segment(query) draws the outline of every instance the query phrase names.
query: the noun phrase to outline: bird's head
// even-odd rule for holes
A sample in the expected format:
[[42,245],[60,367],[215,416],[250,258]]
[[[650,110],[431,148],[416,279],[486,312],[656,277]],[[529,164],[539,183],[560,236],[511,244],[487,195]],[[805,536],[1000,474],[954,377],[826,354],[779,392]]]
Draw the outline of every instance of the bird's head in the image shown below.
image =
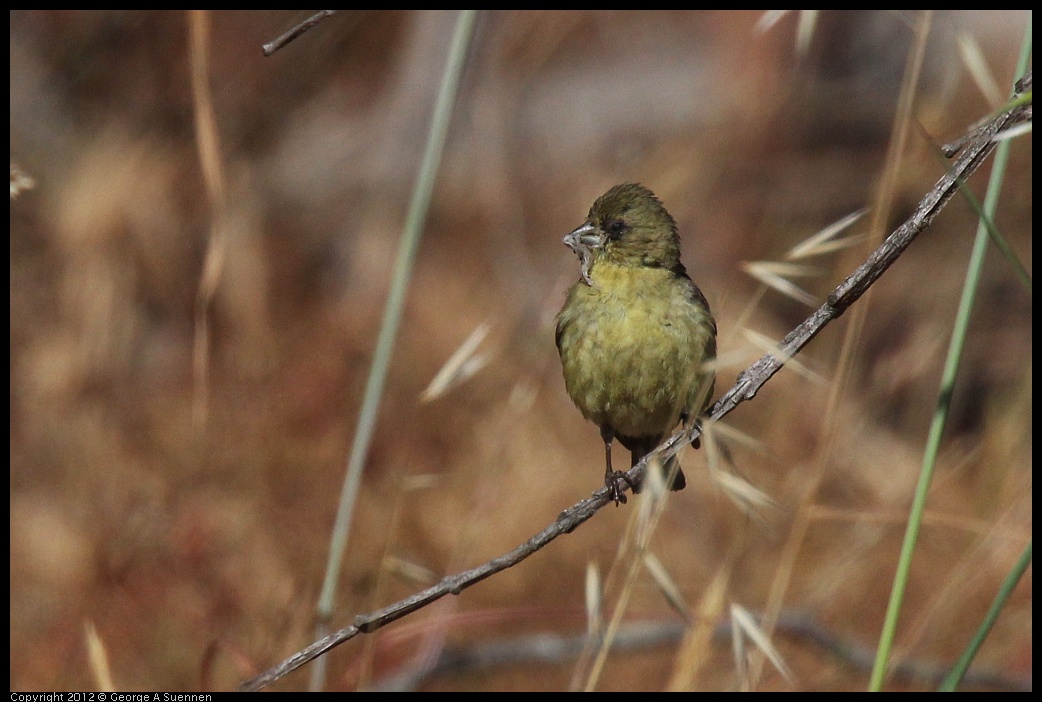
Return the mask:
[[565,236],[563,242],[580,257],[583,279],[592,285],[589,275],[590,268],[598,261],[607,261],[618,265],[638,267],[659,267],[673,270],[680,266],[680,242],[675,221],[655,195],[648,189],[638,184],[623,184],[614,187],[595,201],[584,224]]

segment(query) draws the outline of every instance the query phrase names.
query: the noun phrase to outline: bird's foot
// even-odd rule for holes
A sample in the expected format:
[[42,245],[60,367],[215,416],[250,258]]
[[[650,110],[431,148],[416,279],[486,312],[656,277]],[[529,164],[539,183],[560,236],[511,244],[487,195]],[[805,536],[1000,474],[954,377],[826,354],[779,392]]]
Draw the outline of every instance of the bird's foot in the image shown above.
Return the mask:
[[622,471],[612,471],[605,474],[605,484],[609,491],[609,495],[616,505],[625,504],[627,500],[625,493],[625,487],[627,486],[632,489],[637,488],[630,480],[626,473]]

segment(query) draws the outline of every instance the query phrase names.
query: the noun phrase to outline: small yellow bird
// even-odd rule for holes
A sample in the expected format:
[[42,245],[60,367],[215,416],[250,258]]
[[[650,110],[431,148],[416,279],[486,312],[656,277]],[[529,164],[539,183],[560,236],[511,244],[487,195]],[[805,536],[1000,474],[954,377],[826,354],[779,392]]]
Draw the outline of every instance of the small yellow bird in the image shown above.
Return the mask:
[[[563,242],[575,252],[581,261],[581,277],[570,290],[556,321],[556,342],[561,358],[567,392],[584,417],[599,426],[606,453],[605,483],[615,504],[626,503],[624,482],[638,494],[643,486],[630,484],[624,473],[611,470],[611,442],[616,438],[631,452],[632,466],[662,442],[679,422],[696,421],[711,402],[716,374],[707,364],[716,357],[716,325],[704,295],[688,275],[680,259],[680,241],[675,220],[651,191],[639,184],[623,184],[614,187],[595,201],[584,223],[565,237]],[[681,490],[687,483],[678,465],[669,489]],[[665,467],[669,475],[673,461]]]

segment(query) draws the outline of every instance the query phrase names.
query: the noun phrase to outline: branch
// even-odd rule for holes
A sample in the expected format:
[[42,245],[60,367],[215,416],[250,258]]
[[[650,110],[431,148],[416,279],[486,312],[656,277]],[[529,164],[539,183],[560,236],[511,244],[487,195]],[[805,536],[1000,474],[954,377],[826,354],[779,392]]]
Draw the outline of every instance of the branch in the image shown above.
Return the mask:
[[[1031,119],[1031,104],[1018,106],[994,118],[978,131],[953,166],[923,198],[910,218],[890,235],[876,251],[829,295],[822,306],[781,341],[778,354],[767,354],[739,375],[736,385],[715,404],[708,415],[714,422],[728,414],[744,401],[753,399],[761,387],[793,356],[805,347],[827,324],[841,315],[884,273],[919,234],[926,229],[956,191],[960,182],[966,180],[995,148],[994,137],[1011,126]],[[471,570],[446,577],[435,585],[378,611],[357,616],[352,625],[315,642],[274,667],[241,683],[241,691],[255,691],[263,688],[308,662],[361,633],[370,633],[449,594],[454,595],[494,574],[519,563],[557,538],[574,530],[612,500],[606,487],[602,487],[590,497],[563,511],[552,524],[512,551]],[[678,431],[627,473],[629,484],[640,484],[652,454],[662,454],[664,458],[677,452],[682,444],[700,435],[700,428],[694,422],[690,428]],[[1017,84],[1021,92],[1031,91],[1030,71]]]
[[[846,278],[827,298],[823,305],[781,341],[778,354],[767,354],[739,375],[736,385],[713,406],[708,414],[715,421],[725,416],[744,401],[753,399],[761,387],[792,357],[805,347],[827,324],[840,316],[890,267],[917,236],[927,228],[959,188],[959,184],[966,181],[996,147],[995,137],[1016,124],[1032,120],[1032,105],[1028,103],[1004,112],[973,131],[969,146],[961,145],[962,154],[931,190],[922,198],[912,215],[881,244],[856,271]],[[694,425],[689,429],[678,431],[659,448],[664,458],[677,452],[684,441],[700,435],[700,427]],[[1032,72],[1028,71],[1017,83],[1015,98],[1032,90]],[[646,468],[644,461],[627,473],[631,481],[640,480]]]
[[[556,664],[575,659],[590,639],[590,633],[562,634],[555,632],[536,632],[529,634],[480,640],[464,646],[445,647],[435,661],[406,666],[374,682],[368,689],[374,692],[410,692],[438,677],[453,674],[469,674],[510,665],[541,664]],[[800,610],[787,610],[780,614],[775,631],[802,646],[809,655],[814,647],[856,672],[869,672],[873,665],[874,649],[842,635]],[[664,621],[629,621],[622,625],[610,644],[613,653],[651,650],[656,647],[680,643],[689,627],[680,620]],[[1032,689],[1032,674],[1012,674],[1000,669],[975,666],[963,680],[960,689],[973,688],[1026,692]],[[951,662],[919,659],[902,659],[888,673],[896,683],[939,685],[950,669]],[[712,626],[712,643],[720,645],[732,642],[734,627],[729,617],[723,617]],[[762,615],[755,614],[757,621],[762,621]]]
[[322,20],[336,13],[338,10],[323,10],[313,15],[270,42],[266,43],[262,46],[263,56],[269,56],[310,29]]

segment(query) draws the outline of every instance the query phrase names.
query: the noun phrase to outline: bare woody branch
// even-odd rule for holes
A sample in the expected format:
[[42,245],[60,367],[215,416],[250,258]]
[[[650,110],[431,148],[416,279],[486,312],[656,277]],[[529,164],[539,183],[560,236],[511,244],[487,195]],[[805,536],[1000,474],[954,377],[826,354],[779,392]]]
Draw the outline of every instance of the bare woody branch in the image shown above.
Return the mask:
[[269,56],[289,43],[313,27],[319,22],[327,17],[331,16],[337,12],[337,10],[323,10],[313,15],[270,42],[266,43],[262,46],[263,56]]
[[[752,399],[767,380],[780,370],[786,360],[799,352],[830,322],[844,313],[897,259],[916,237],[926,229],[959,188],[959,184],[966,181],[996,147],[995,136],[1017,124],[1032,120],[1032,105],[1021,105],[999,115],[974,132],[974,136],[953,165],[922,199],[911,216],[886,239],[861,266],[843,281],[827,298],[823,305],[782,340],[777,354],[767,354],[739,375],[737,384],[714,405],[709,414],[713,420],[722,418],[742,402]],[[1018,95],[1031,92],[1032,75],[1030,71],[1017,83]],[[669,439],[662,448],[675,446],[688,432],[680,432]]]
[[[736,384],[710,410],[711,421],[721,419],[743,402],[754,398],[759,389],[792,357],[799,352],[829,323],[843,314],[894,262],[919,234],[924,231],[956,192],[960,183],[966,180],[994,150],[996,135],[1017,124],[1032,120],[1032,108],[1029,102],[996,116],[975,132],[952,167],[922,199],[912,215],[886,239],[876,251],[829,295],[823,305],[782,340],[777,353],[767,354],[740,374]],[[255,691],[264,688],[294,670],[359,634],[372,632],[417,610],[448,594],[458,595],[465,589],[524,560],[557,538],[572,531],[612,501],[606,488],[600,488],[590,497],[563,511],[552,524],[512,551],[473,569],[446,577],[433,586],[375,612],[358,615],[351,625],[315,642],[272,668],[242,683],[240,690]],[[699,435],[700,427],[693,426],[677,432],[627,473],[630,484],[639,484],[652,455],[660,454],[664,457],[677,452],[682,444]],[[1030,94],[1033,76],[1029,71],[1017,84],[1019,94]]]

